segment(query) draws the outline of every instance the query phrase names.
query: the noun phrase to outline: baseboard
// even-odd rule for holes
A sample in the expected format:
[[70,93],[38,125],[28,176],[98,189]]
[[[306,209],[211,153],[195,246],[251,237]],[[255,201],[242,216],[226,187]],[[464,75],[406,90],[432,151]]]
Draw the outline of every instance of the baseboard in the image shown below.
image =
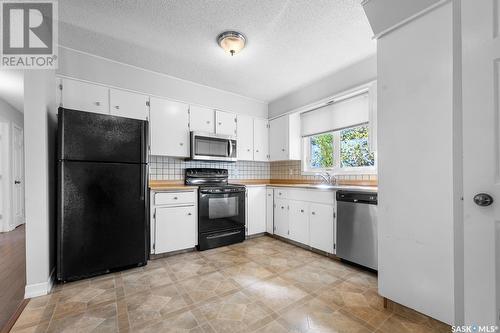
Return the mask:
[[47,282],[45,282],[34,284],[26,285],[25,290],[25,299],[33,298],[36,297],[46,295],[51,291],[54,283],[55,275],[55,268],[53,268]]

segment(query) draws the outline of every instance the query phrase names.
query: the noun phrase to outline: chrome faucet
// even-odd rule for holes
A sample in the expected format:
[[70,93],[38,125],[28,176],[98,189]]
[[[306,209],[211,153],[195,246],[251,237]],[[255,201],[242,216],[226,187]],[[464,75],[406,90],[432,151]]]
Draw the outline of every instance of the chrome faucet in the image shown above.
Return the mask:
[[317,173],[316,175],[322,178],[324,182],[325,183],[330,185],[334,185],[338,182],[337,181],[336,177],[332,175],[326,171],[325,171],[321,173]]

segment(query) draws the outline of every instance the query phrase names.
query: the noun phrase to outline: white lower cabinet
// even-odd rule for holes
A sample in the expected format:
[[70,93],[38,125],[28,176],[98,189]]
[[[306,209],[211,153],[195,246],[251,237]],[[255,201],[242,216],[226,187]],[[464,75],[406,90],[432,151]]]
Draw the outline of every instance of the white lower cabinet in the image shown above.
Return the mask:
[[335,217],[334,213],[335,201],[335,192],[298,189],[281,189],[277,188],[273,190],[274,202],[274,234],[331,254],[335,253],[334,249],[335,237]]
[[257,186],[253,187],[248,186],[247,189],[247,235],[253,235],[266,232],[266,210],[262,208],[266,206],[266,186]]
[[283,237],[288,238],[289,232],[289,205],[288,200],[284,199],[275,199],[274,222],[274,234]]
[[159,254],[193,248],[197,245],[197,215],[196,192],[192,191],[176,192],[153,192],[151,194],[151,210],[152,214],[151,223],[151,253],[155,254]]
[[332,205],[312,203],[310,205],[310,217],[309,221],[310,239],[310,246],[328,253],[334,253],[334,209]]
[[165,207],[156,209],[156,221],[155,244],[155,253],[162,253],[192,248],[196,245],[196,236],[197,232],[196,227],[194,206],[188,206],[186,207]]
[[289,238],[294,241],[304,244],[309,245],[309,204],[306,202],[290,200],[289,203]]
[[274,234],[274,190],[270,188],[266,189],[266,232],[270,234]]

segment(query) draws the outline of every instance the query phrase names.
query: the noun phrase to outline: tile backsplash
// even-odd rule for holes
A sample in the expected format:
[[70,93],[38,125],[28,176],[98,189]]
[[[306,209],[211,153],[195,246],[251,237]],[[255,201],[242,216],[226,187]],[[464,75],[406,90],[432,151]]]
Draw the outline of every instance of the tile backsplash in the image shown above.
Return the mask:
[[[321,181],[321,177],[312,175],[302,175],[301,161],[279,161],[270,163],[271,175],[271,179],[303,180],[317,181]],[[377,175],[339,175],[335,177],[339,180],[360,181],[377,180]]]
[[[185,161],[184,159],[161,156],[150,156],[150,180],[175,180],[180,181],[184,180],[184,170],[187,168],[221,168],[228,169],[230,179],[275,179],[298,180],[321,181],[319,176],[301,175],[301,161],[295,161],[262,162],[246,161],[239,161],[234,163],[224,162]],[[377,175],[341,175],[336,178],[340,180],[377,180]]]
[[270,179],[270,162],[265,162],[241,161],[229,163],[230,162],[214,162],[192,161],[185,161],[184,159],[161,156],[150,156],[150,180],[184,180],[184,173],[186,168],[217,168],[228,169],[229,177],[231,179]]

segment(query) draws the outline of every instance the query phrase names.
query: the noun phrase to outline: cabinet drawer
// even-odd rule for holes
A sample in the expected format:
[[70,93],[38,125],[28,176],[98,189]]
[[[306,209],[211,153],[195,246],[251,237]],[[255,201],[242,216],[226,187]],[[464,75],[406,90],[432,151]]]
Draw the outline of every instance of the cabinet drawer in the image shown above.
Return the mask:
[[184,192],[161,192],[155,194],[154,203],[156,205],[162,205],[183,204],[192,204],[196,202],[197,197],[195,191],[186,191]]
[[305,201],[311,202],[328,204],[333,205],[335,196],[335,191],[310,190],[312,189],[292,189],[287,192],[287,198],[292,200]]

